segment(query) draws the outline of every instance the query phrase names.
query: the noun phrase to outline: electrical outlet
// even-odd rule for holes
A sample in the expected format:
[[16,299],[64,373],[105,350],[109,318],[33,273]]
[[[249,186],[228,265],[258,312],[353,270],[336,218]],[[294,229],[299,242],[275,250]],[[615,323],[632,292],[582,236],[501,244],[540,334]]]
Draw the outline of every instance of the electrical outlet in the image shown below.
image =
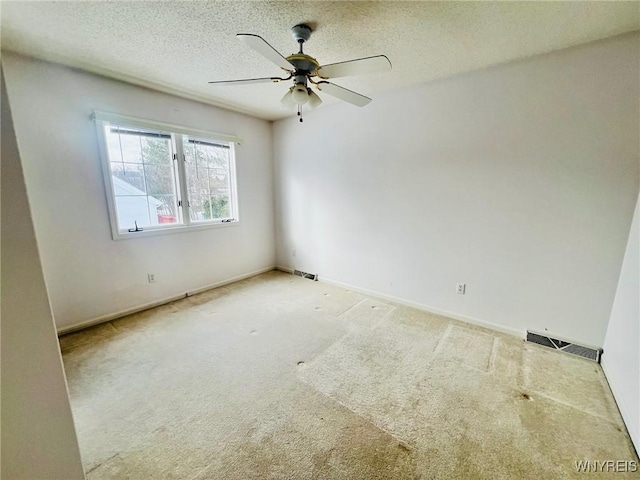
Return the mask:
[[149,273],[148,276],[148,282],[151,283],[156,283],[155,274]]
[[462,283],[457,283],[456,289],[456,293],[459,294],[464,295],[465,293],[466,288],[466,284]]

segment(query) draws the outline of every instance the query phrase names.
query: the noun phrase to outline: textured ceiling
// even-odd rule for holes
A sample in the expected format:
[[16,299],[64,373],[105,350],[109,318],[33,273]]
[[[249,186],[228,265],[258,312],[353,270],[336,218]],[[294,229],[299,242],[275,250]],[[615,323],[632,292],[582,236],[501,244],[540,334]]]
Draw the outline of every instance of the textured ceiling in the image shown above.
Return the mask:
[[[380,54],[386,54],[394,65],[391,72],[335,80],[337,84],[374,98],[376,92],[419,83],[640,29],[640,2],[349,2],[294,1],[170,2],[2,2],[1,6],[3,49],[62,63],[270,119],[281,118],[292,114],[279,104],[288,84],[261,84],[237,86],[211,86],[208,81],[274,76],[281,73],[280,69],[236,39],[235,33],[253,33],[263,37],[285,56],[298,51],[289,31],[291,26],[305,21],[315,29],[304,50],[324,64]],[[325,104],[335,103],[334,99],[324,94]]]

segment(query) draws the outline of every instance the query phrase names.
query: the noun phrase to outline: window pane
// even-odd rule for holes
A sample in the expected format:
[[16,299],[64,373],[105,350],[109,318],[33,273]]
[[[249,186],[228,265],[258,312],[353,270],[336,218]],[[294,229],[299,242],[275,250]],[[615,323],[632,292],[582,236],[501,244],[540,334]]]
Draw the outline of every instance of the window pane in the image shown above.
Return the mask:
[[208,220],[205,214],[205,206],[208,201],[209,197],[207,196],[198,195],[190,197],[190,218],[192,222],[200,222]]
[[115,199],[118,228],[123,231],[135,227],[135,222],[141,228],[181,222],[177,206],[177,184],[172,160],[171,137],[167,134],[106,125],[105,133]]
[[189,195],[191,200],[191,221],[196,222],[203,222],[227,219],[232,216],[231,205],[230,163],[228,146],[215,144],[211,142],[202,141],[184,136],[183,137]]
[[146,195],[131,195],[127,196],[116,196],[116,207],[118,218],[118,224],[121,229],[135,228],[135,221],[140,228],[151,226],[151,223]]
[[122,158],[124,162],[130,162],[141,163],[142,161],[141,141],[139,136],[135,135],[127,134],[118,134],[120,138]]
[[122,159],[120,147],[119,135],[111,133],[111,128],[106,126],[105,133],[107,148],[109,157],[112,162],[122,162]]
[[209,169],[209,180],[212,190],[218,194],[227,193],[228,195],[229,187],[229,176],[228,171],[223,171],[220,169]]
[[111,171],[114,178],[113,184],[114,184],[115,195],[128,195],[146,193],[146,188],[144,178],[144,173],[142,164],[119,163],[111,162]]
[[156,195],[148,197],[149,205],[149,210],[151,214],[151,220],[153,225],[176,223],[178,222],[177,206],[176,197],[173,195]]
[[195,143],[194,150],[195,154],[195,158],[197,162],[197,167],[201,170],[206,170],[208,167],[207,150],[201,145]]
[[[210,188],[209,183],[208,170],[205,168],[199,168],[196,162],[186,161],[186,167],[188,182],[188,190],[190,199],[202,195],[209,195]],[[186,159],[190,158],[185,155]]]
[[171,165],[145,165],[145,169],[146,191],[150,194],[171,194],[171,195],[175,194],[175,187],[173,175],[173,170]]
[[209,219],[223,219],[230,218],[231,215],[229,201],[229,197],[222,195],[218,195],[216,196],[212,196],[206,204],[205,202],[205,217]]
[[144,159],[144,163],[151,164],[159,164],[171,166],[171,154],[168,141],[169,140],[152,138],[147,137],[143,139],[142,147],[142,151]]

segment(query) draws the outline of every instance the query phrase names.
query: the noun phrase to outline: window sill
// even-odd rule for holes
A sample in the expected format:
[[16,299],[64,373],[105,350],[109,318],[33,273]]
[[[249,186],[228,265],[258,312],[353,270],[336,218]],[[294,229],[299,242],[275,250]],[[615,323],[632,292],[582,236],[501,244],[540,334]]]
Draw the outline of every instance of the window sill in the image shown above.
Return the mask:
[[179,233],[184,233],[202,230],[233,227],[239,225],[239,220],[235,220],[230,222],[212,223],[189,225],[180,225],[169,227],[150,229],[146,229],[136,232],[128,232],[112,231],[113,240],[126,240],[130,239]]

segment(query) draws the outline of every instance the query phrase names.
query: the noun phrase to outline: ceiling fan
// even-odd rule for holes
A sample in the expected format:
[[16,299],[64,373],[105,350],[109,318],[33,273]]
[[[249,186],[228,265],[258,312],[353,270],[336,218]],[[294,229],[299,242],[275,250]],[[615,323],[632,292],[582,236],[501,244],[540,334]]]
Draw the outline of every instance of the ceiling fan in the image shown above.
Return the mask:
[[372,99],[327,81],[329,79],[354,75],[381,72],[391,70],[391,63],[386,56],[380,55],[325,65],[321,66],[315,58],[303,53],[303,44],[310,39],[312,28],[305,24],[300,24],[292,27],[291,32],[294,38],[299,43],[299,52],[286,57],[283,56],[261,37],[253,34],[237,34],[237,37],[247,45],[274,63],[289,74],[287,77],[271,77],[224,81],[213,81],[208,83],[222,85],[265,83],[271,82],[276,83],[293,79],[293,85],[283,97],[280,103],[289,108],[297,108],[297,113],[302,123],[302,106],[306,105],[312,109],[323,103],[318,95],[309,88],[309,84],[314,85],[318,91],[326,93],[339,99],[360,107],[367,105]]

